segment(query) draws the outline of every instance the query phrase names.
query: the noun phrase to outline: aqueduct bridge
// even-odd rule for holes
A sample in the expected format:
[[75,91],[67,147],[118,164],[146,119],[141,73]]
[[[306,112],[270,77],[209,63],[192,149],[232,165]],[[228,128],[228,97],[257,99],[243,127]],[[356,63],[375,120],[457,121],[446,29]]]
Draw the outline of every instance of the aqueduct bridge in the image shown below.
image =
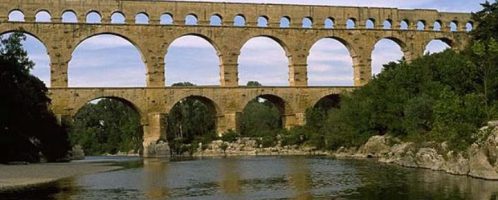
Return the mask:
[[[62,119],[71,119],[82,106],[91,100],[104,97],[119,99],[132,105],[141,115],[141,122],[144,128],[144,156],[155,156],[155,142],[166,135],[165,128],[162,122],[172,106],[186,97],[194,97],[207,103],[217,113],[217,130],[221,132],[231,129],[237,129],[238,116],[250,100],[262,95],[277,105],[282,113],[284,125],[288,127],[303,124],[305,109],[312,106],[322,98],[330,95],[352,90],[355,87],[307,87],[307,57],[313,44],[323,38],[334,38],[345,45],[353,59],[354,86],[362,86],[371,79],[371,53],[377,41],[387,38],[397,43],[402,49],[405,59],[410,61],[422,55],[426,45],[433,39],[440,39],[455,49],[462,49],[469,40],[467,30],[472,23],[470,14],[439,12],[435,10],[409,10],[390,8],[347,7],[325,6],[227,3],[189,2],[150,0],[146,1],[130,0],[0,0],[0,33],[22,31],[39,39],[45,46],[48,52],[51,64],[51,82],[50,95],[52,99],[52,110]],[[84,39],[101,34],[112,34],[128,40],[141,52],[146,68],[146,88],[68,88],[68,65],[73,51]],[[212,44],[217,51],[220,61],[220,87],[165,87],[164,56],[169,46],[175,39],[186,35],[195,35],[203,38]],[[279,43],[285,51],[289,64],[289,87],[238,87],[238,56],[243,45],[250,39],[259,36],[269,37]],[[43,12],[50,14],[51,22],[36,22],[36,14]],[[8,18],[11,12],[23,12],[24,21],[14,22]],[[121,14],[126,20],[121,24],[110,23],[112,14]],[[148,20],[146,24],[136,24],[134,18],[138,15],[145,16]],[[88,15],[96,15],[99,19],[98,23],[87,23]],[[186,24],[186,16],[194,16],[195,23],[191,25]],[[70,22],[64,19],[67,14],[74,15],[77,20]],[[213,24],[211,20],[217,20],[219,24]],[[163,16],[170,20],[165,22]]]

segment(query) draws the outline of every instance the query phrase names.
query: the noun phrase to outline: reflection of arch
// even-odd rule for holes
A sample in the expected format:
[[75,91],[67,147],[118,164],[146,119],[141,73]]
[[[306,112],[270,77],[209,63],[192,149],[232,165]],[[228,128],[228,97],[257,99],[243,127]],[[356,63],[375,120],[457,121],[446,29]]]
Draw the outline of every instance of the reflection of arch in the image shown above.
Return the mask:
[[105,95],[101,96],[96,96],[89,98],[83,99],[79,101],[74,106],[74,111],[70,114],[74,117],[84,106],[90,102],[100,99],[110,99],[118,101],[131,108],[137,113],[139,114],[141,120],[143,120],[145,116],[143,114],[144,110],[140,109],[137,105],[130,100],[127,99],[123,97],[108,95]]

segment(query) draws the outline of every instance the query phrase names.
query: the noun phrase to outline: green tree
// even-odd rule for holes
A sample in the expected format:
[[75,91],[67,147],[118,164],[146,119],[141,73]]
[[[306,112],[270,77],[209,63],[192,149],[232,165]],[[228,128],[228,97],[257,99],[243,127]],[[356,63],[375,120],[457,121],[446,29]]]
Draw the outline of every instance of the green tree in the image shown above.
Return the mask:
[[30,74],[30,70],[33,68],[34,64],[28,57],[27,53],[23,48],[21,41],[25,40],[25,36],[19,32],[11,34],[8,38],[1,38],[0,47],[0,83],[1,87],[0,94],[0,154],[0,162],[6,162],[16,160],[21,160],[33,162],[39,161],[39,151],[49,161],[57,161],[65,158],[70,147],[66,130],[63,126],[58,125],[56,118],[53,113],[49,110],[50,100],[47,95],[48,90],[42,81]]

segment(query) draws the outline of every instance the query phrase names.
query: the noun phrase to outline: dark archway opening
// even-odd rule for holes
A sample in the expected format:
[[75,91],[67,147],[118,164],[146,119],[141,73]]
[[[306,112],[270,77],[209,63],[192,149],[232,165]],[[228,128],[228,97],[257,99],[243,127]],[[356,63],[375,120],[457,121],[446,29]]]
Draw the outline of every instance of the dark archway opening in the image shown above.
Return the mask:
[[93,100],[84,105],[76,114],[70,129],[70,133],[69,137],[74,149],[79,145],[86,155],[95,155],[118,154],[123,155],[138,154],[142,152],[143,132],[139,113],[133,104],[123,99],[110,97],[112,98],[101,98]]
[[[190,156],[200,147],[204,148],[213,140],[217,138],[216,131],[216,121],[217,111],[216,106],[213,101],[205,97],[199,96],[189,96],[182,99],[175,104],[170,111],[167,118],[166,123],[167,130],[166,130],[168,142],[170,146],[172,156],[181,156],[185,155]],[[180,87],[183,86],[195,86],[190,83],[177,83],[172,86]]]
[[241,136],[246,137],[256,138],[260,145],[258,146],[266,147],[275,146],[277,142],[277,135],[283,131],[283,124],[284,102],[280,97],[272,95],[261,95],[248,102],[244,109],[240,119],[240,132]]

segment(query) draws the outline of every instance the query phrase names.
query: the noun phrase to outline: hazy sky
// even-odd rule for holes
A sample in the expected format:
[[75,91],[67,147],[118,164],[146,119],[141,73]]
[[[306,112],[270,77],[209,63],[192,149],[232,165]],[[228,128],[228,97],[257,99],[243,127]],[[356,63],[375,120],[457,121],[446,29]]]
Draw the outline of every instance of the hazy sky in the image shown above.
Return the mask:
[[[69,86],[87,87],[92,86],[117,86],[138,87],[145,86],[145,67],[137,49],[127,41],[116,36],[106,35],[101,35],[87,39],[77,47],[69,64]],[[219,62],[215,49],[206,41],[196,36],[185,36],[174,41],[169,48],[165,60],[166,81],[167,85],[177,82],[189,81],[199,85],[219,85]],[[243,46],[239,59],[239,84],[244,85],[250,80],[255,80],[265,85],[271,85],[288,86],[288,61],[283,49],[279,44],[268,38],[258,37],[250,40]],[[353,77],[352,60],[346,48],[338,41],[331,39],[324,39],[316,43],[311,50],[308,60],[309,85],[334,86],[348,86],[353,85]],[[233,0],[229,2],[291,3],[296,4],[305,4],[359,6],[436,9],[441,11],[460,12],[479,11],[482,0],[353,0],[346,1],[342,0]],[[48,84],[50,75],[49,64],[49,59],[44,46],[38,41],[32,37],[28,37],[25,46],[31,59],[35,61],[36,65],[33,73]],[[374,74],[380,72],[382,64],[401,59],[402,55],[400,47],[395,43],[386,39],[378,42],[372,54]],[[441,41],[432,41],[426,49],[431,52],[437,52],[449,47]],[[9,16],[14,20],[22,18],[18,13],[13,13]],[[49,16],[40,15],[38,20],[48,20]]]

